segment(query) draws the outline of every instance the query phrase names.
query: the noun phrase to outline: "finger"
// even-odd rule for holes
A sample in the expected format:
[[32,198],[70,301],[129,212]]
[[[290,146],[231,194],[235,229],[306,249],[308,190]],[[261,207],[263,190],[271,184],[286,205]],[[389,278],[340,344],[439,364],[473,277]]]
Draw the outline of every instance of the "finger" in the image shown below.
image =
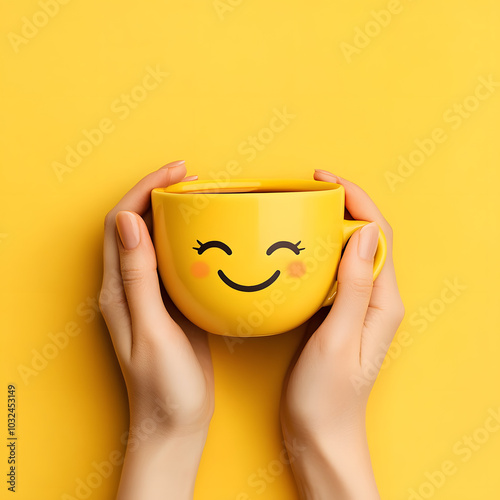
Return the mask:
[[335,182],[344,186],[346,197],[346,207],[355,219],[362,220],[376,221],[380,226],[386,237],[388,246],[387,257],[383,269],[374,283],[371,297],[370,306],[366,314],[365,323],[370,326],[371,337],[363,339],[363,348],[367,355],[378,356],[385,353],[396,331],[404,316],[404,308],[398,288],[392,254],[393,242],[393,230],[378,208],[365,191],[355,184],[329,172],[318,169],[315,173],[315,179],[330,182]]
[[[145,221],[146,225],[148,228],[149,233],[152,234],[152,215],[151,208],[148,208],[147,211],[142,214],[141,214],[144,221]],[[194,175],[186,177],[185,177],[180,181],[182,182],[186,182],[193,181],[198,179],[198,175]]]
[[318,336],[325,337],[319,340],[327,346],[348,346],[351,352],[359,354],[359,350],[364,322],[370,301],[373,284],[373,261],[379,234],[379,226],[375,223],[370,223],[354,233],[347,245],[339,267],[338,278],[338,292],[334,303],[323,323],[317,331]]
[[[184,160],[174,161],[163,166],[159,169],[147,175],[143,178],[132,188],[126,193],[110,213],[116,214],[119,211],[124,210],[128,207],[141,214],[146,211],[150,204],[150,193],[153,188],[163,186],[167,186],[180,181],[185,177],[186,169]],[[112,215],[110,218],[114,218]]]
[[389,224],[373,201],[363,189],[354,183],[324,170],[316,169],[313,177],[318,180],[340,184],[345,188],[345,207],[355,220],[365,220],[377,222],[388,239],[392,234],[392,230]]
[[131,319],[133,336],[146,332],[158,330],[164,330],[163,326],[171,326],[173,322],[165,308],[161,295],[157,270],[157,264],[155,251],[145,223],[138,214],[128,211],[119,211],[116,217],[116,221],[118,236],[117,240],[119,251],[120,267],[123,284]]
[[[323,170],[315,170],[314,179],[329,182],[334,182],[342,185],[345,190],[345,200],[346,208],[355,220],[364,220],[377,222],[386,237],[387,243],[387,256],[386,261],[377,279],[374,284],[375,289],[373,299],[378,302],[379,299],[377,290],[383,290],[383,295],[389,295],[392,297],[399,296],[392,254],[393,242],[393,232],[390,225],[368,194],[360,187],[353,183],[331,173]],[[383,304],[373,304],[382,307]]]
[[103,281],[99,296],[99,306],[106,323],[115,350],[119,360],[128,360],[130,355],[132,339],[131,320],[121,276],[120,270],[104,270]]
[[184,162],[174,162],[148,175],[132,188],[108,214],[105,219],[103,258],[104,263],[103,278],[99,301],[101,311],[105,319],[114,345],[119,356],[125,356],[130,352],[132,339],[131,320],[120,271],[119,252],[117,247],[115,218],[118,211],[129,209],[142,214],[148,209],[150,202],[150,192],[154,187],[169,185],[182,179],[186,173]]
[[107,215],[105,219],[105,243],[111,243],[105,246],[105,258],[104,262],[105,268],[115,269],[118,268],[118,252],[115,243],[115,223],[116,215],[119,211],[128,210],[142,215],[147,211],[150,206],[151,191],[156,187],[170,185],[180,181],[185,176],[186,170],[184,163],[174,162],[168,164],[156,171],[149,174],[136,184],[132,189],[127,192],[119,202]]

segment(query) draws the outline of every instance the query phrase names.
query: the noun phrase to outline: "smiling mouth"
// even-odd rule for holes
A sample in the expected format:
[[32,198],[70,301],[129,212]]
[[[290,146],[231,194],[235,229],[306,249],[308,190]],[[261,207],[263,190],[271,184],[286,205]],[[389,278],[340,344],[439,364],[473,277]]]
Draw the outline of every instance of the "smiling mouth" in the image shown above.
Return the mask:
[[268,279],[261,283],[256,285],[242,285],[235,282],[230,279],[226,276],[222,270],[219,270],[218,273],[219,276],[224,283],[230,287],[238,291],[246,292],[250,292],[257,291],[264,289],[272,284],[280,275],[280,271],[278,270]]

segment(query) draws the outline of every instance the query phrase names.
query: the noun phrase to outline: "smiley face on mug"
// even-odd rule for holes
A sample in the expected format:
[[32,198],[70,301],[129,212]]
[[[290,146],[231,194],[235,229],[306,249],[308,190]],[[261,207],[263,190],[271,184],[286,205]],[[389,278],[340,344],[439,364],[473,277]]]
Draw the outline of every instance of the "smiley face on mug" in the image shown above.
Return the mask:
[[[280,269],[275,270],[271,276],[261,282],[254,284],[245,284],[234,281],[226,275],[222,269],[218,269],[217,274],[222,282],[233,289],[240,292],[256,292],[264,289],[272,285],[279,277],[281,273]],[[199,246],[192,249],[197,251],[198,255],[201,255],[211,248],[220,249],[229,256],[233,255],[232,249],[224,242],[217,240],[211,240],[205,243],[197,240]],[[280,249],[287,249],[297,255],[305,249],[299,247],[301,241],[294,243],[283,240],[273,243],[266,251],[266,255],[269,256]],[[205,278],[209,276],[211,269],[207,259],[195,261],[191,266],[191,272],[194,277],[201,278]],[[291,276],[298,277],[304,274],[306,270],[305,264],[301,261],[295,261],[290,264],[289,269]]]

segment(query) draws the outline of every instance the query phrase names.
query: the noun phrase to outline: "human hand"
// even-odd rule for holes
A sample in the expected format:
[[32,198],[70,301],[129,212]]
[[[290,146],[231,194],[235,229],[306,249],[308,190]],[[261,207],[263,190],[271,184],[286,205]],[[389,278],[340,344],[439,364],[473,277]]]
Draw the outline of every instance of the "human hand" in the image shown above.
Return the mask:
[[[346,208],[354,219],[374,221],[353,234],[347,245],[339,267],[337,296],[331,310],[323,309],[311,319],[304,342],[297,352],[296,363],[291,365],[284,383],[280,411],[285,443],[297,442],[303,451],[294,457],[292,467],[302,498],[309,500],[379,499],[366,440],[365,421],[366,405],[374,382],[373,369],[378,370],[393,337],[404,316],[404,307],[399,294],[392,255],[393,241],[392,229],[372,200],[358,185],[318,169],[314,175],[315,180],[338,183],[344,186],[346,195]],[[373,259],[376,249],[380,226],[387,239],[387,260],[378,278],[373,283]]]
[[194,482],[214,407],[214,387],[212,363],[206,334],[180,314],[160,287],[157,271],[156,254],[150,237],[151,223],[150,195],[152,188],[171,185],[182,180],[193,180],[197,176],[185,178],[186,170],[183,160],[169,164],[148,175],[132,188],[106,216],[104,234],[104,270],[99,305],[106,322],[127,387],[130,410],[130,431],[118,495],[119,500],[143,498],[170,498],[182,499],[193,497]]

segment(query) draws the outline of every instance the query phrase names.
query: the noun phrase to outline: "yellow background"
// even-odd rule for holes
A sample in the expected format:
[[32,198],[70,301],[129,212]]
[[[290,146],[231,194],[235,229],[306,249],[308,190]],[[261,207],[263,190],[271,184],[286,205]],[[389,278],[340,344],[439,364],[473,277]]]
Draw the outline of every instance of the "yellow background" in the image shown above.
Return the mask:
[[[44,23],[41,1],[3,1],[0,25],[2,34],[0,223],[2,366],[2,393],[9,382],[17,385],[18,421],[18,499],[57,499],[74,494],[78,478],[85,480],[94,470],[93,465],[124,449],[121,438],[127,427],[126,391],[103,319],[91,311],[100,287],[103,216],[143,175],[169,161],[185,158],[190,175],[215,176],[232,161],[241,166],[241,177],[268,176],[311,178],[314,168],[324,168],[359,183],[369,192],[395,229],[395,261],[407,314],[370,399],[367,424],[374,469],[383,500],[409,499],[411,487],[437,500],[496,499],[500,488],[500,431],[483,432],[489,414],[500,407],[499,264],[499,136],[500,88],[496,87],[459,126],[453,105],[477,106],[472,97],[481,78],[500,81],[500,4],[493,0],[315,2],[246,0],[213,0],[129,2],[70,1]],[[282,377],[298,338],[285,335],[228,346],[222,338],[211,338],[216,377],[216,411],[197,480],[196,500],[297,499],[289,469],[257,488],[251,478],[261,469],[279,471],[280,438],[277,409]],[[49,333],[61,332],[74,321],[81,332],[25,384],[18,371],[50,342]],[[439,127],[447,137],[424,162],[391,188],[386,172],[397,173],[400,154],[407,158],[417,148],[415,140],[429,137]],[[57,177],[53,162],[65,163],[66,146],[74,147],[106,117],[114,128],[78,165]],[[142,83],[148,69],[157,67],[170,74],[144,97],[134,109],[117,111],[116,101]],[[276,110],[285,109],[295,118],[249,161],[248,136],[262,135]],[[120,472],[118,467],[93,490],[90,499],[110,499],[116,490]],[[435,492],[423,485],[445,460],[454,462],[455,470]],[[384,28],[371,23],[373,12],[400,5]],[[467,457],[462,439],[471,434],[481,441]],[[357,52],[346,58],[344,43],[354,45],[357,32]],[[6,410],[0,418],[1,436],[6,439]],[[2,445],[1,470],[6,473],[6,448]],[[42,25],[28,30],[25,17]],[[363,39],[358,30],[367,30],[374,35]],[[421,307],[435,312],[425,320]],[[462,287],[452,292],[446,280]],[[3,479],[0,497],[8,497]],[[23,28],[30,36],[19,42]]]

